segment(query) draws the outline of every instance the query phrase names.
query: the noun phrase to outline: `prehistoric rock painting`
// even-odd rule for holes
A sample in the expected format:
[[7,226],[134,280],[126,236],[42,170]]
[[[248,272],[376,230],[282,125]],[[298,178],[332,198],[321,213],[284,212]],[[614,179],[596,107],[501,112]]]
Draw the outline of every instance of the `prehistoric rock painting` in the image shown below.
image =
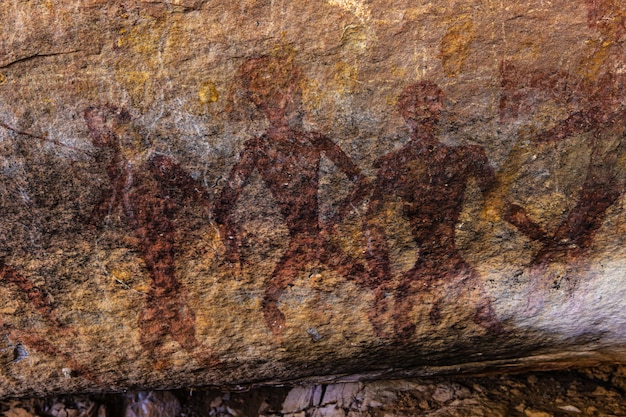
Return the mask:
[[140,342],[148,351],[153,351],[163,344],[167,336],[171,336],[184,350],[191,352],[198,350],[202,351],[200,359],[212,362],[210,357],[195,336],[195,313],[187,304],[184,289],[175,276],[175,252],[174,248],[177,229],[178,212],[183,204],[210,204],[209,194],[181,167],[166,156],[151,154],[143,142],[145,138],[132,126],[128,112],[119,108],[104,105],[99,107],[90,107],[84,112],[93,146],[112,152],[112,159],[106,169],[111,185],[102,195],[100,202],[96,205],[90,223],[96,225],[102,223],[105,217],[120,205],[126,221],[134,232],[139,250],[151,277],[151,286],[146,296],[146,302],[139,318]]
[[626,98],[626,77],[623,73],[624,44],[626,31],[624,13],[619,11],[619,4],[611,0],[586,0],[589,28],[598,31],[602,38],[598,41],[589,41],[592,49],[580,65],[581,73],[574,74],[548,69],[521,71],[508,61],[502,64],[501,71],[503,92],[500,101],[500,117],[502,122],[508,122],[531,111],[536,102],[546,99],[552,100],[568,110],[568,115],[552,127],[537,134],[530,139],[534,146],[558,142],[580,135],[584,137],[591,151],[586,175],[575,205],[554,231],[546,231],[519,205],[509,203],[505,209],[505,218],[531,239],[541,243],[542,247],[531,262],[531,268],[541,291],[558,285],[544,270],[552,262],[575,264],[592,244],[596,233],[605,220],[607,209],[613,205],[624,191],[624,164],[626,160],[626,145],[623,140],[626,111],[623,104]]
[[[396,336],[405,340],[414,334],[416,325],[410,321],[409,315],[414,303],[427,294],[433,295],[434,300],[429,315],[434,325],[441,320],[441,304],[446,299],[454,300],[469,292],[469,302],[475,302],[474,321],[487,329],[500,332],[501,328],[489,300],[483,292],[479,274],[465,261],[455,246],[455,229],[463,204],[463,197],[469,178],[474,177],[482,191],[487,191],[494,181],[494,173],[482,148],[478,146],[449,146],[440,142],[437,137],[438,124],[443,102],[442,90],[432,82],[425,81],[408,86],[399,96],[398,109],[411,130],[411,140],[400,149],[382,157],[376,163],[378,174],[368,212],[367,254],[370,267],[382,283],[392,276],[385,228],[376,221],[382,216],[385,201],[395,198],[402,199],[404,215],[410,223],[413,237],[418,246],[417,260],[412,268],[403,274],[400,282],[393,291],[395,302],[393,317]],[[376,293],[379,311],[384,309],[383,290]],[[382,330],[380,326],[376,330],[382,335]]]
[[[38,352],[57,358],[62,358],[66,365],[65,372],[72,376],[78,376],[99,382],[85,366],[78,363],[68,352],[54,344],[31,329],[22,330],[0,320],[0,327],[11,341],[17,343],[13,346],[14,354],[13,361],[17,362],[28,356],[28,350],[33,349]],[[60,336],[69,339],[76,338],[76,331],[70,327],[61,324],[57,318],[53,302],[47,294],[30,280],[14,268],[0,261],[0,281],[4,284],[14,284],[26,297],[35,310],[50,326],[49,331],[54,333],[56,337]]]
[[[265,322],[274,335],[281,335],[285,326],[285,317],[278,307],[279,299],[286,288],[309,263],[318,261],[342,276],[370,288],[375,286],[364,266],[327,239],[333,228],[352,207],[358,205],[367,194],[369,184],[358,168],[342,150],[328,138],[318,133],[304,131],[291,127],[287,118],[288,108],[299,109],[301,92],[299,86],[301,79],[300,69],[286,60],[266,56],[247,60],[240,69],[238,75],[244,95],[268,118],[269,126],[265,134],[247,141],[222,191],[214,211],[215,219],[222,225],[227,237],[229,258],[239,262],[239,235],[236,224],[230,218],[234,206],[255,170],[259,173],[278,205],[289,231],[289,240],[287,249],[267,282],[262,305]],[[337,209],[335,214],[327,224],[320,224],[318,199],[319,169],[322,155],[326,156],[356,185],[354,191]]]
[[[62,326],[57,319],[52,302],[47,294],[14,268],[0,261],[0,281],[4,284],[13,284],[23,293],[35,309],[36,312],[50,324],[55,331],[67,332],[70,330]],[[4,328],[19,341],[24,343],[25,345],[43,353],[55,356],[67,356],[42,337],[33,332],[28,332],[12,328],[6,324],[0,324]]]
[[[4,285],[12,285],[16,287],[34,309],[49,326],[47,331],[58,337],[70,339],[76,336],[76,331],[72,327],[62,324],[57,317],[54,302],[45,290],[36,285],[27,277],[13,266],[0,259],[0,282]],[[63,358],[71,375],[84,377],[98,382],[86,367],[80,364],[65,350],[39,335],[37,331],[30,329],[23,330],[0,319],[0,326],[6,334],[10,342],[15,342],[14,351],[14,361],[23,360],[28,354],[28,350],[32,349],[38,352],[58,358]],[[25,137],[67,148],[80,152],[85,152],[77,148],[62,143],[48,137],[36,135],[20,130],[0,121],[0,127],[19,136]]]

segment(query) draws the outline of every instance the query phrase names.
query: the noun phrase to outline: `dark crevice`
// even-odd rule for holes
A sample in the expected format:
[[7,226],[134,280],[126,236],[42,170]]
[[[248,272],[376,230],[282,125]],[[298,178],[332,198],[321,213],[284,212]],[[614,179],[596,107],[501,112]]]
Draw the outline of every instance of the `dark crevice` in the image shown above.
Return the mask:
[[47,53],[37,53],[17,59],[6,64],[0,65],[0,69],[5,69],[15,65],[21,63],[33,60],[39,58],[43,58],[71,54],[82,52],[82,50],[73,50],[71,51],[67,51]]

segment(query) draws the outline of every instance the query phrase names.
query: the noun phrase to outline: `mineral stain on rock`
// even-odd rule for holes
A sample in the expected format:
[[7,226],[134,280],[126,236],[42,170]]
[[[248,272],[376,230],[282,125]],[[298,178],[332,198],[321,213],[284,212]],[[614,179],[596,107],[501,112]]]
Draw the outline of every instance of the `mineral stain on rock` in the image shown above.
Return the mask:
[[456,77],[461,71],[464,63],[470,54],[470,46],[475,36],[475,28],[472,22],[466,19],[460,21],[454,24],[447,30],[441,41],[440,52],[440,57],[446,76],[451,77]]

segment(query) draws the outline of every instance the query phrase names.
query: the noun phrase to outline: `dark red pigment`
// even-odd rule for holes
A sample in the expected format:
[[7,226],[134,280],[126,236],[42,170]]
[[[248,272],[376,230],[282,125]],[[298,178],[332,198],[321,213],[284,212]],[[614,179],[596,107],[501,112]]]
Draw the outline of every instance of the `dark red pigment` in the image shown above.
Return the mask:
[[96,225],[120,205],[125,221],[133,230],[139,251],[151,277],[151,286],[147,294],[144,307],[139,317],[140,341],[143,347],[152,352],[163,344],[167,336],[171,336],[187,352],[195,352],[199,359],[211,362],[211,356],[195,336],[195,313],[187,304],[185,290],[175,276],[175,246],[180,211],[185,204],[203,204],[210,207],[210,196],[202,185],[195,180],[178,164],[165,155],[151,155],[144,147],[142,135],[132,126],[129,115],[125,110],[108,105],[88,108],[84,113],[93,145],[113,154],[106,169],[111,186],[103,192],[101,199],[94,209],[91,223]]
[[[265,285],[265,293],[262,304],[265,323],[275,335],[281,335],[285,326],[285,317],[278,307],[279,299],[284,291],[306,267],[311,262],[318,261],[343,277],[367,287],[376,286],[364,266],[328,239],[333,228],[353,206],[358,205],[367,194],[369,183],[358,168],[339,146],[321,134],[292,129],[289,124],[287,110],[291,106],[299,107],[301,92],[298,86],[301,75],[299,68],[289,62],[269,57],[249,59],[238,72],[245,96],[268,118],[269,126],[266,133],[245,143],[238,161],[232,169],[215,208],[215,219],[224,225],[229,244],[229,258],[239,260],[239,239],[236,226],[230,219],[232,209],[255,170],[259,173],[279,207],[289,231],[288,247]],[[318,197],[320,162],[323,154],[356,185],[353,193],[341,203],[332,219],[326,224],[320,224]]]
[[610,42],[605,42],[607,50],[591,51],[590,56],[579,64],[581,69],[595,66],[598,52],[605,56],[600,71],[593,76],[583,77],[554,69],[520,69],[506,60],[501,67],[501,79],[500,116],[501,122],[508,122],[529,114],[537,103],[550,99],[571,110],[568,116],[549,129],[540,132],[530,139],[535,146],[559,142],[583,133],[591,152],[587,172],[575,205],[554,231],[545,231],[520,205],[510,204],[505,217],[531,239],[541,242],[543,246],[531,262],[531,266],[539,266],[558,259],[573,261],[581,257],[593,242],[595,234],[605,220],[607,211],[618,199],[624,191],[622,165],[626,150],[623,140],[615,140],[615,131],[619,131],[623,139],[626,112],[622,104],[626,96],[626,77],[620,72],[614,71],[613,64],[623,62],[624,47],[624,14],[619,12],[617,4],[611,0],[587,0],[589,28],[597,31]]
[[[483,149],[478,146],[448,146],[438,140],[438,124],[443,104],[443,93],[436,84],[424,81],[406,87],[399,97],[398,109],[411,130],[411,139],[405,146],[378,159],[376,163],[378,173],[368,213],[367,250],[369,265],[381,283],[392,276],[385,229],[375,221],[380,218],[384,203],[389,200],[399,198],[403,205],[403,214],[410,224],[413,237],[418,247],[417,259],[413,267],[402,275],[400,283],[392,290],[395,301],[393,315],[396,337],[406,340],[415,333],[415,326],[408,317],[414,303],[419,301],[424,294],[433,294],[435,300],[430,311],[430,320],[436,324],[441,320],[440,305],[445,299],[455,299],[468,290],[479,295],[476,303],[474,321],[485,328],[499,332],[501,327],[489,300],[483,292],[480,275],[462,258],[455,245],[455,229],[463,204],[463,197],[469,178],[475,178],[481,190],[485,193],[494,184],[495,176]],[[384,311],[386,302],[383,283],[376,295],[378,310]],[[383,323],[377,323],[376,330],[381,335]]]

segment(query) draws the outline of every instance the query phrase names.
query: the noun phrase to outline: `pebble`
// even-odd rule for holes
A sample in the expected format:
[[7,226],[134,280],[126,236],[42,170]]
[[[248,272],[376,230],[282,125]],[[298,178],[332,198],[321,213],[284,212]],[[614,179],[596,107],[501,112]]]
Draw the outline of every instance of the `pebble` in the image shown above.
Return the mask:
[[524,414],[528,417],[553,417],[553,415],[549,413],[532,409],[529,408],[524,410]]
[[563,409],[561,410],[577,413],[581,413],[582,411],[576,407],[571,405],[567,405],[563,406],[558,406],[558,408]]

